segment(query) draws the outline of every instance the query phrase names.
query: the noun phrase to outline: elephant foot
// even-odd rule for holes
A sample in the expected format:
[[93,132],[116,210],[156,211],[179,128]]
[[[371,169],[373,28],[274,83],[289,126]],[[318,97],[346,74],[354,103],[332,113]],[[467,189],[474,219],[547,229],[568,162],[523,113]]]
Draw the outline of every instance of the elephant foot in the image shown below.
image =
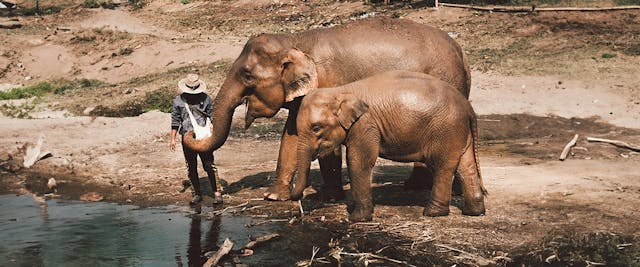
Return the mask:
[[462,214],[464,215],[473,216],[477,216],[484,215],[485,213],[485,209],[484,202],[482,201],[477,201],[475,202],[465,202],[465,204],[462,209]]
[[447,216],[449,213],[449,206],[441,206],[430,203],[425,208],[422,215],[430,217]]
[[342,187],[338,188],[334,187],[323,187],[321,194],[321,200],[325,202],[334,201],[338,201],[343,200],[345,199],[345,195],[344,191]]
[[265,200],[276,201],[285,201],[290,199],[291,194],[289,189],[287,185],[279,184],[275,184],[270,187],[267,190],[263,195]]
[[349,220],[351,223],[360,222],[372,221],[373,208],[355,208],[353,212],[349,215]]

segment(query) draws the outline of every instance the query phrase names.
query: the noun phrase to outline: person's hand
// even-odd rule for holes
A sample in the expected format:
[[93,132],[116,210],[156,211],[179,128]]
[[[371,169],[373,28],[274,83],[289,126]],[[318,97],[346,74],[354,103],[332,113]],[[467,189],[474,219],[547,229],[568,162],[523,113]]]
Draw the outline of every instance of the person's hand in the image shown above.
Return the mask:
[[169,147],[171,151],[175,151],[176,145],[176,141],[174,137],[170,142]]

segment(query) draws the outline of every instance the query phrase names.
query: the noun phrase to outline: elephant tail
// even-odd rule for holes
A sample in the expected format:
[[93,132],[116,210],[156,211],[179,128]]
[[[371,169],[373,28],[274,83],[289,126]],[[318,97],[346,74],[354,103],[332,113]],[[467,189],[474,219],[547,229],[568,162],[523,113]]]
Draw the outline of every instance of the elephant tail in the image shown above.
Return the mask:
[[480,163],[478,155],[478,139],[479,139],[478,135],[477,118],[475,112],[472,111],[472,115],[470,120],[470,124],[472,137],[472,143],[475,160],[476,164],[475,164],[480,183],[480,185],[483,195],[487,196],[489,194],[487,190],[484,186],[484,184],[480,168]]

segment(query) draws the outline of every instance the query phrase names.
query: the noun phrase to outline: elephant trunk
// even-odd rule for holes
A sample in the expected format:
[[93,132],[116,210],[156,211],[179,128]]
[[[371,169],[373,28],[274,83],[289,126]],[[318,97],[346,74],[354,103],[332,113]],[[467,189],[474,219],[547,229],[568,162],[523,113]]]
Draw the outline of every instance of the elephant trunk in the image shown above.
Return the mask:
[[201,152],[214,151],[224,144],[230,132],[232,118],[235,108],[241,104],[244,86],[235,80],[233,75],[229,75],[223,84],[213,102],[212,114],[211,115],[212,126],[211,130],[212,132],[211,136],[201,140],[195,140],[193,132],[187,132],[183,137],[183,141],[186,146],[196,151]]
[[298,139],[297,162],[296,174],[293,180],[291,194],[291,199],[296,200],[301,199],[303,195],[303,192],[307,185],[311,162],[314,158],[314,150],[311,146],[303,144],[302,140]]

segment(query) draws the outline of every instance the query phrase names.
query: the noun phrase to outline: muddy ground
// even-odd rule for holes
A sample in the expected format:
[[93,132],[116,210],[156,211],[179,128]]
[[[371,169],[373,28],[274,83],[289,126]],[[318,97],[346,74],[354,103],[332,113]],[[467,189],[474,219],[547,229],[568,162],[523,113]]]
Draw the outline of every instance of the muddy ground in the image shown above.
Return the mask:
[[[556,266],[640,266],[640,211],[640,153],[586,140],[587,136],[621,140],[640,145],[640,11],[507,13],[478,12],[452,8],[431,9],[420,3],[394,2],[389,6],[359,2],[311,1],[182,1],[157,0],[138,6],[123,4],[111,8],[88,8],[85,1],[45,1],[38,16],[24,10],[2,16],[19,18],[22,28],[0,30],[0,86],[9,87],[20,85],[43,88],[43,93],[16,100],[0,101],[0,192],[41,195],[48,193],[47,180],[54,177],[58,183],[56,198],[77,199],[87,192],[98,192],[105,201],[150,206],[171,204],[186,205],[190,191],[180,193],[186,173],[181,152],[168,150],[169,116],[167,106],[177,92],[176,81],[186,73],[196,71],[209,83],[210,93],[215,94],[228,69],[249,36],[263,32],[288,32],[325,27],[368,16],[401,17],[436,26],[452,34],[468,54],[473,71],[471,101],[479,116],[481,170],[489,195],[486,200],[487,215],[479,217],[462,216],[459,207],[461,199],[455,197],[451,215],[437,219],[420,216],[429,192],[406,192],[401,187],[412,166],[380,159],[375,169],[374,184],[375,213],[373,223],[351,224],[346,220],[349,201],[322,204],[313,193],[301,202],[306,214],[301,218],[298,203],[262,201],[262,193],[273,180],[280,135],[286,111],[271,119],[261,119],[245,131],[241,129],[242,107],[237,111],[231,137],[214,156],[225,186],[225,204],[231,212],[267,219],[296,219],[283,224],[283,232],[330,231],[332,235],[297,235],[273,245],[286,247],[304,238],[308,253],[293,256],[301,260],[310,258],[313,245],[321,248],[317,255],[336,265],[335,252],[370,253],[414,265],[465,266],[537,266],[542,264]],[[54,156],[40,161],[30,168],[21,167],[24,144],[33,142],[44,135],[44,148]],[[371,255],[341,255],[346,265],[397,264]],[[581,135],[566,161],[557,161],[562,149],[575,134]],[[317,189],[321,183],[317,162],[312,165],[313,184]],[[617,1],[602,1],[605,6],[615,5]],[[558,0],[557,5],[577,3]],[[27,9],[32,1],[21,1]]]

